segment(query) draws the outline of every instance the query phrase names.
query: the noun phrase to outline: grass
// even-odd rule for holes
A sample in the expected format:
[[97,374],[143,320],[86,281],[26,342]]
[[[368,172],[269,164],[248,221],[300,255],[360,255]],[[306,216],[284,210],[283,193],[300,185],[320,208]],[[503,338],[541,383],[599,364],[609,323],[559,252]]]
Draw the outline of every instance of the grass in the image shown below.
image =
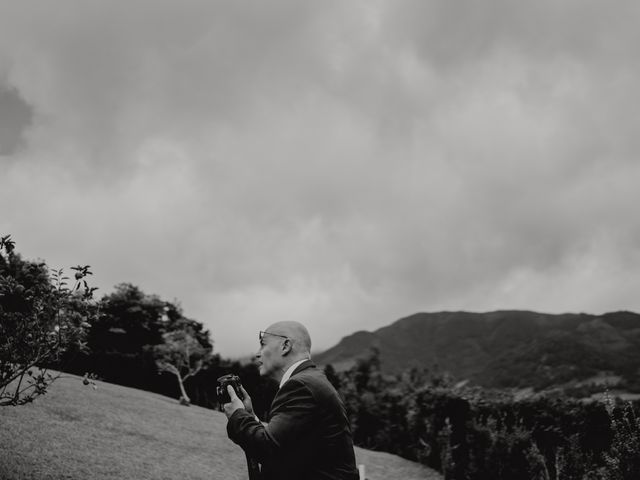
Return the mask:
[[[66,375],[51,386],[48,393],[31,404],[17,407],[0,407],[0,480],[51,479],[82,480],[120,479],[243,480],[247,478],[245,458],[242,450],[227,438],[225,414],[195,406],[183,407],[174,399],[143,391],[101,382],[96,390],[83,384],[80,377]],[[420,465],[389,454],[356,448],[357,462],[365,464],[368,479],[437,480],[440,475]]]

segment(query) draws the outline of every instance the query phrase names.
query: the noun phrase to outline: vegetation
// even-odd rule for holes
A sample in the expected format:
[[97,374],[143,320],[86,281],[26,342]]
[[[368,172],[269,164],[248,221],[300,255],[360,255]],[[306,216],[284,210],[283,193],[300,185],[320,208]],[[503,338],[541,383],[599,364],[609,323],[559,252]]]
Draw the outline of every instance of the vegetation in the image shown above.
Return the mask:
[[[272,382],[260,378],[256,366],[222,358],[213,351],[213,343],[210,333],[200,322],[187,318],[178,303],[162,300],[158,296],[145,293],[137,286],[124,283],[116,286],[113,292],[105,296],[98,302],[100,314],[93,322],[87,333],[87,349],[64,358],[59,367],[67,372],[82,375],[88,371],[105,381],[146,390],[176,398],[182,398],[182,404],[193,404],[209,408],[217,408],[216,379],[224,374],[234,373],[240,376],[246,389],[254,399],[254,409],[259,416],[264,416],[277,387]],[[166,371],[173,375],[159,375]],[[182,381],[176,376],[176,372],[180,373]]]
[[71,268],[75,272],[72,286],[68,287],[68,279],[60,269],[50,273],[45,263],[25,261],[15,251],[15,244],[9,235],[0,239],[0,406],[20,405],[32,402],[35,398],[43,394],[57,377],[48,372],[46,366],[58,361],[65,352],[84,349],[87,345],[84,341],[87,330],[96,313],[95,306],[91,300],[95,288],[89,287],[85,278],[91,274],[88,266],[79,266]]
[[580,402],[562,397],[541,397],[517,401],[509,394],[502,391],[454,386],[451,380],[437,371],[412,369],[393,377],[385,376],[382,372],[378,352],[374,350],[369,357],[358,361],[354,367],[339,374],[332,368],[327,369],[328,378],[332,378],[343,396],[350,416],[356,443],[367,448],[391,452],[422,463],[443,473],[446,479],[500,480],[521,479],[562,480],[575,479],[606,480],[628,480],[640,478],[640,421],[630,404],[615,403],[611,398],[607,404]]
[[185,390],[185,381],[198,373],[202,368],[204,363],[211,358],[212,347],[207,341],[204,345],[198,339],[196,328],[189,321],[185,321],[163,334],[163,343],[153,347],[153,352],[157,367],[160,372],[167,372],[173,374],[177,380],[181,395],[180,402],[185,405],[189,405],[191,401]]
[[612,400],[608,397],[607,402],[607,409],[612,421],[612,428],[613,436],[611,444],[610,451],[604,455],[608,470],[610,476],[606,478],[614,480],[627,480],[639,478],[640,468],[640,419],[630,403],[625,404],[623,407],[617,408]]

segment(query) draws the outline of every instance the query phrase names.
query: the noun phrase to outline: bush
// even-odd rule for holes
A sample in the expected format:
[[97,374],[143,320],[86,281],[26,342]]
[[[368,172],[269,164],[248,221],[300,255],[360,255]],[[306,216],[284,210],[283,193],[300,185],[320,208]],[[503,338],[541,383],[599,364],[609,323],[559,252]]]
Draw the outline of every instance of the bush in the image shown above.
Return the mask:
[[21,405],[30,402],[47,391],[48,386],[58,377],[47,372],[47,367],[59,360],[62,354],[68,350],[85,348],[84,338],[90,321],[95,314],[95,307],[90,300],[95,289],[88,286],[85,278],[91,274],[88,266],[78,266],[71,269],[75,271],[72,287],[68,287],[67,278],[61,270],[53,271],[50,275],[45,263],[24,261],[15,251],[15,244],[8,235],[0,239],[0,406]]
[[386,377],[381,374],[378,354],[374,351],[369,358],[362,359],[352,369],[335,375],[351,421],[355,443],[360,446],[390,452],[422,463],[443,473],[446,479],[489,480],[533,479],[540,480],[628,480],[640,478],[640,422],[631,405],[584,403],[561,397],[541,397],[517,401],[505,392],[475,388],[457,388],[444,376],[433,371],[414,369],[396,377]]
[[611,448],[604,456],[608,469],[608,479],[615,480],[637,480],[640,476],[640,419],[629,402],[623,405],[617,405],[608,397],[607,402],[608,411],[612,419],[612,424],[613,436]]

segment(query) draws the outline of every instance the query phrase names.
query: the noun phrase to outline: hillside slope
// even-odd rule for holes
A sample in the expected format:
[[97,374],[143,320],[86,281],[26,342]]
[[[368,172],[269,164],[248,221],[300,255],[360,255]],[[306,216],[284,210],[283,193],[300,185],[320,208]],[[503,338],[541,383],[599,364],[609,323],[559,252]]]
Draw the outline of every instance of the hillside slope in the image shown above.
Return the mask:
[[[241,450],[226,437],[226,417],[222,413],[195,406],[183,407],[176,400],[140,390],[99,382],[97,391],[84,385],[79,377],[67,375],[53,384],[47,395],[26,406],[0,408],[0,480],[63,478],[69,480],[101,479],[242,480],[247,478],[245,457]],[[420,465],[389,454],[356,449],[357,461],[366,465],[368,478],[372,480],[395,479],[440,479],[438,474]]]
[[485,313],[457,312],[419,313],[399,320],[373,332],[357,332],[341,340],[335,347],[313,357],[321,365],[331,364],[338,370],[350,367],[357,358],[364,356],[374,347],[379,350],[383,369],[391,373],[413,366],[436,367],[451,374],[457,380],[468,380],[487,387],[529,387],[544,388],[572,380],[582,380],[607,372],[619,377],[626,387],[639,388],[637,377],[640,372],[640,315],[630,312],[618,312],[601,315],[575,314],[552,315],[526,311],[497,311]]

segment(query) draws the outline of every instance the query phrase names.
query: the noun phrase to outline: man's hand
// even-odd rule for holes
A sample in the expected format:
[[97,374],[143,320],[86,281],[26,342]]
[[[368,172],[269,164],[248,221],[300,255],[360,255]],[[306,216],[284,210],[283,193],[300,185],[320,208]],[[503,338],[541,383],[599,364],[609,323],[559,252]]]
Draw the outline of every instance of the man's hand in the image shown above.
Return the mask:
[[242,385],[241,389],[244,396],[244,402],[238,397],[234,389],[231,385],[227,385],[227,390],[229,394],[231,401],[223,406],[227,418],[230,418],[233,413],[238,409],[245,408],[248,412],[253,414],[252,402],[250,397]]
[[254,414],[253,409],[251,397],[249,395],[242,385],[240,385],[241,390],[244,397],[243,403],[245,408],[249,413]]

